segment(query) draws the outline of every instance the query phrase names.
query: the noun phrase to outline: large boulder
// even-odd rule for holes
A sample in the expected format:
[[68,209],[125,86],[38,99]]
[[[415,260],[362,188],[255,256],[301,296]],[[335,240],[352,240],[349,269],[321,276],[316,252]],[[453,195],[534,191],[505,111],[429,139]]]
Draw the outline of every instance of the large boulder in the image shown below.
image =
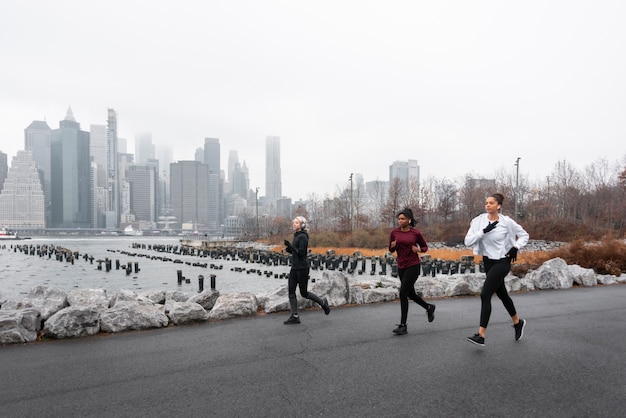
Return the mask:
[[23,308],[25,309],[14,310],[4,309],[0,310],[0,344],[7,344],[31,342],[37,340],[37,334],[40,329],[41,323],[41,317],[39,311],[34,308]]
[[113,333],[131,330],[136,330],[166,327],[170,320],[158,306],[151,302],[136,300],[138,301],[120,301],[102,313],[100,319],[100,323],[101,331],[106,332]]
[[441,281],[434,278],[427,277],[423,277],[418,279],[415,285],[416,292],[422,293],[423,297],[432,298],[442,297],[445,296],[446,291],[445,287]]
[[95,289],[79,289],[68,292],[67,296],[68,304],[71,306],[94,306],[100,309],[107,309],[110,303],[110,299],[107,295],[106,289],[97,288]]
[[[308,290],[315,294],[321,298],[327,298],[330,306],[340,306],[346,304],[349,298],[348,291],[350,285],[348,277],[344,274],[340,272],[334,271],[326,272],[322,273],[322,277],[317,279],[314,283],[309,283]],[[309,306],[319,306],[311,301],[309,301]]]
[[534,283],[534,286],[539,289],[562,289],[571,288],[574,282],[569,269],[565,261],[561,258],[554,258],[543,263],[538,269],[527,274],[526,278]]
[[152,301],[153,303],[158,304],[164,304],[166,300],[166,291],[164,290],[149,290],[151,291],[146,291],[139,294],[139,295]]
[[475,294],[474,291],[470,285],[470,282],[464,277],[459,277],[446,288],[445,296],[451,297],[458,296],[470,296]]
[[575,283],[586,287],[591,287],[597,285],[597,280],[596,275],[593,269],[586,268],[576,265],[569,265],[568,267],[570,275]]
[[220,295],[219,291],[212,289],[210,290],[206,290],[200,293],[190,297],[187,301],[188,302],[196,303],[200,305],[204,310],[209,311],[212,309]]
[[208,317],[207,311],[199,304],[194,302],[186,302],[166,301],[165,308],[166,314],[172,323],[176,325],[202,321],[206,321]]
[[384,302],[389,302],[394,300],[398,298],[399,294],[398,289],[393,288],[389,288],[379,287],[381,288],[365,289],[362,290],[364,304]]
[[[265,313],[269,313],[290,310],[290,303],[288,297],[288,291],[287,284],[276,288],[268,292],[259,295],[257,299],[258,306],[262,308]],[[298,305],[299,309],[305,309],[305,302],[299,297],[297,291]]]
[[220,320],[230,318],[257,315],[258,305],[256,296],[251,293],[232,293],[234,294],[223,295],[218,298],[213,308],[209,313],[209,320]]
[[98,333],[100,329],[100,314],[102,308],[95,305],[78,305],[67,307],[57,312],[45,321],[43,332],[45,336],[53,338],[61,338],[78,337],[94,335]]
[[173,300],[179,302],[185,302],[189,300],[190,296],[191,295],[187,293],[182,291],[176,290],[172,291],[166,292],[166,300]]
[[29,308],[33,308],[39,311],[42,319],[45,320],[58,311],[68,306],[67,297],[67,293],[57,288],[42,286],[34,286],[22,300],[7,300],[2,306],[3,309],[13,309],[13,310]]

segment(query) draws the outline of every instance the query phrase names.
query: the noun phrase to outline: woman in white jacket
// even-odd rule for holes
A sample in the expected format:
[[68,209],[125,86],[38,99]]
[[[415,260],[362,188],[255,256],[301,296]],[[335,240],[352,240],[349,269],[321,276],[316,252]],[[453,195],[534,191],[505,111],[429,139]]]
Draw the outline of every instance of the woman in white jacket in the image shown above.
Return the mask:
[[514,305],[506,289],[504,280],[511,268],[511,263],[516,261],[517,253],[528,242],[529,234],[514,220],[500,213],[504,199],[503,195],[499,193],[494,193],[486,199],[485,208],[486,212],[474,218],[471,223],[465,238],[465,245],[473,247],[474,254],[483,256],[486,278],[481,293],[481,305],[480,326],[477,334],[467,338],[467,341],[480,346],[484,346],[486,330],[491,314],[491,299],[494,293],[500,298],[512,319],[515,332],[515,341],[522,338],[526,321],[519,318]]

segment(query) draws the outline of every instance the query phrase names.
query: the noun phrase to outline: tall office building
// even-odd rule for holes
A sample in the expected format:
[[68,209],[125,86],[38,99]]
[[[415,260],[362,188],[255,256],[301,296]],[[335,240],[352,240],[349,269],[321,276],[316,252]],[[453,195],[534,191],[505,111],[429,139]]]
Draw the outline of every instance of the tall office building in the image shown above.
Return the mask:
[[7,226],[11,228],[45,228],[45,219],[44,194],[41,181],[41,172],[33,161],[31,151],[18,151],[17,155],[13,157],[11,167],[4,182],[4,187],[0,195],[0,220],[2,227]]
[[51,228],[90,228],[92,216],[91,199],[91,170],[89,133],[80,129],[80,125],[74,118],[70,107],[65,119],[60,122],[60,127],[52,131],[51,140],[51,189],[52,193],[51,212]]
[[156,222],[157,180],[157,167],[154,165],[130,165],[126,173],[126,179],[129,183],[130,195],[130,212],[134,215],[135,221],[140,221],[154,223]]
[[195,161],[179,161],[170,165],[170,182],[172,215],[181,223],[190,223],[200,230],[206,230],[209,222],[208,192],[209,190],[209,169],[208,165]]
[[244,160],[243,165],[242,165],[237,162],[234,167],[230,175],[231,194],[238,194],[241,198],[246,199],[248,198],[249,186],[249,174],[247,166]]
[[115,109],[108,109],[107,124],[107,150],[106,154],[107,170],[107,199],[105,221],[105,225],[107,229],[117,229],[120,221],[121,207],[120,201],[121,197],[121,185],[119,173],[118,144],[117,117]]
[[146,164],[148,160],[154,160],[156,157],[156,151],[155,146],[152,142],[152,133],[141,133],[136,135],[135,140],[135,157],[134,159],[137,164]]
[[105,217],[107,205],[107,150],[108,146],[107,137],[107,129],[106,125],[90,124],[90,155],[92,162],[92,188],[93,216],[92,223],[94,228],[101,227],[106,227],[106,222]]
[[159,165],[159,188],[160,192],[157,197],[158,203],[158,207],[157,212],[159,217],[168,215],[171,213],[170,200],[170,179],[169,175],[170,165],[173,161],[173,154],[171,146],[167,145],[157,145],[157,153]]
[[220,144],[218,138],[205,138],[204,151],[204,157],[203,162],[209,166],[209,172],[220,175],[221,166],[220,168]]
[[46,213],[46,224],[50,223],[51,191],[51,147],[50,143],[51,139],[51,130],[46,121],[33,121],[24,131],[25,138],[24,143],[24,149],[31,152],[36,166],[41,172],[42,182],[42,186],[44,193]]
[[2,191],[3,187],[3,185],[7,176],[8,170],[7,158],[7,154],[3,152],[0,151],[0,192]]
[[233,172],[235,168],[235,165],[239,163],[238,154],[239,153],[235,150],[231,150],[229,151],[228,162],[228,166],[227,177],[228,181],[232,184],[233,180],[232,175],[233,177]]
[[280,138],[276,136],[266,136],[266,143],[265,188],[265,204],[267,209],[270,214],[276,214],[276,204],[278,199],[282,197],[282,187],[280,161]]
[[203,163],[208,166],[210,176],[209,183],[208,197],[209,213],[209,221],[206,227],[210,230],[218,230],[221,226],[224,212],[223,195],[223,180],[221,176],[220,152],[220,144],[218,138],[205,138]]
[[394,178],[398,178],[404,182],[408,185],[415,182],[419,185],[420,175],[419,170],[419,166],[417,160],[410,159],[407,161],[394,161],[389,167],[389,178],[390,184],[392,183]]

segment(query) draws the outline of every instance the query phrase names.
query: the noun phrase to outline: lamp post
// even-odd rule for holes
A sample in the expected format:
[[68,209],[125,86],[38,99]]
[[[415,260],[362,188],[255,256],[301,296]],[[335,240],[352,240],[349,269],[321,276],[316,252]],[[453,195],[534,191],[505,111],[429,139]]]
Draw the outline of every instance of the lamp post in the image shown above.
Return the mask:
[[256,203],[256,236],[258,240],[259,238],[259,224],[258,205],[258,197],[259,187],[256,187],[255,193]]
[[351,173],[349,177],[350,183],[350,232],[352,232],[353,228],[352,224],[353,212],[353,173]]
[[519,185],[519,162],[521,158],[519,157],[518,157],[515,164],[516,168],[516,182],[515,193],[514,208],[515,214],[514,212],[514,217],[517,221],[518,217],[518,205]]

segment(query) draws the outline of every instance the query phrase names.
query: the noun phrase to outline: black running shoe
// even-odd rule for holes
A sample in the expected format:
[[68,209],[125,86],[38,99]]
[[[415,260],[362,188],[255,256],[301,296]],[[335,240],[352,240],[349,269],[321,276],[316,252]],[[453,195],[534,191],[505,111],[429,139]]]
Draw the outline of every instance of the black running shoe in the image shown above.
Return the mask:
[[431,304],[429,304],[427,311],[428,318],[428,322],[433,322],[434,320],[435,305]]
[[516,341],[522,339],[523,335],[523,331],[526,324],[526,322],[524,319],[520,319],[518,323],[519,324],[514,324],[513,326],[515,330],[515,339]]
[[283,323],[288,325],[291,324],[298,324],[301,322],[299,318],[299,316],[294,316],[292,315]]
[[407,328],[406,324],[399,324],[396,329],[393,330],[393,333],[397,335],[403,335],[407,334]]
[[467,337],[467,341],[480,346],[484,346],[485,345],[485,341],[484,337],[483,337],[478,334],[474,334],[473,336],[469,337]]
[[324,298],[323,301],[322,307],[326,316],[327,315],[330,313],[330,309],[329,304],[327,298]]

